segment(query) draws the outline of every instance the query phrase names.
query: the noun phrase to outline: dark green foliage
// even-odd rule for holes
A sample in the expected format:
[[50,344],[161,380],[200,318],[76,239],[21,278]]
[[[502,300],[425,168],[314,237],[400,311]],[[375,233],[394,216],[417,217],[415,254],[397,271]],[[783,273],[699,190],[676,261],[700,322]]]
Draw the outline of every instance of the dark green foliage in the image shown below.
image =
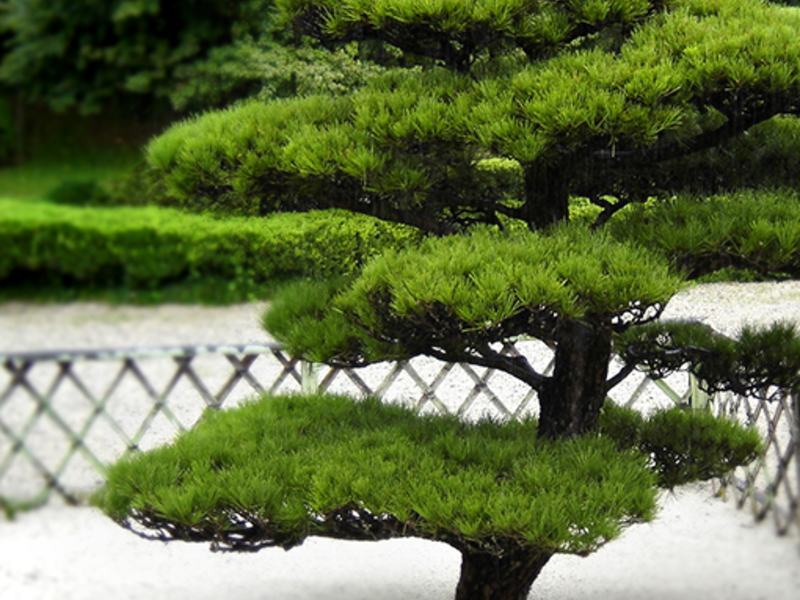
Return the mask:
[[[553,3],[510,0],[499,2],[325,2],[288,0],[280,3],[285,17],[315,37],[331,40],[376,38],[414,54],[425,55],[442,65],[393,71],[345,97],[322,97],[241,107],[180,124],[150,146],[149,161],[167,183],[167,191],[191,205],[242,203],[266,210],[334,206],[402,222],[436,233],[449,233],[476,222],[495,224],[510,217],[535,228],[568,218],[568,194],[583,195],[602,207],[605,221],[627,202],[644,200],[653,190],[656,166],[718,146],[777,114],[793,114],[800,89],[799,12],[750,0],[715,2],[703,0]],[[516,161],[523,173],[523,194],[510,202],[505,189],[493,193],[478,165],[488,157]]]
[[765,187],[794,188],[800,187],[800,120],[793,116],[779,116],[758,125],[722,145],[686,158],[668,162],[653,172],[653,192],[666,193],[718,194],[743,188],[761,188]]
[[[559,445],[535,442],[535,422],[501,424],[486,422],[470,425],[453,417],[415,416],[411,410],[370,400],[360,404],[343,397],[272,397],[236,410],[209,415],[205,422],[170,446],[124,460],[112,469],[97,502],[118,521],[131,519],[147,526],[169,521],[176,528],[167,537],[206,540],[237,549],[273,544],[290,547],[313,535],[358,539],[397,537],[420,537],[447,541],[458,547],[473,543],[486,543],[488,553],[503,537],[521,538],[524,544],[544,550],[583,553],[616,536],[623,524],[651,518],[654,508],[654,482],[637,453],[617,451],[610,441],[590,437]],[[371,530],[366,527],[370,515],[375,521]],[[344,516],[354,510],[359,516]]]
[[54,203],[75,206],[101,206],[111,204],[112,197],[108,190],[93,180],[68,180],[63,182],[46,194],[45,198],[49,201]]
[[10,102],[5,98],[0,98],[0,164],[7,161],[11,152],[16,144],[17,127],[14,121],[14,117]]
[[342,0],[277,0],[276,5],[282,10],[283,18],[299,27],[305,33],[327,42],[373,39],[377,38],[398,47],[405,52],[434,59],[454,69],[464,70],[481,57],[499,49],[519,48],[533,60],[549,57],[566,46],[612,26],[630,29],[667,3],[660,0],[630,0],[626,2],[565,2],[522,0],[454,2],[446,0],[434,0],[426,2]]
[[[426,95],[426,83],[413,80],[393,83],[393,74],[378,78],[382,83],[344,97],[328,98],[314,96],[265,104],[255,101],[178,124],[148,146],[148,161],[165,181],[166,193],[190,209],[220,208],[252,215],[281,210],[338,207],[392,221],[406,222],[422,229],[441,232],[449,228],[437,225],[439,219],[468,224],[482,218],[481,199],[488,186],[483,175],[470,166],[470,154],[447,140],[437,139],[442,130],[451,130],[444,115]],[[389,146],[370,145],[369,134],[354,129],[354,121],[375,127],[375,133],[395,140]],[[411,87],[406,95],[395,94],[390,88],[396,85]],[[456,186],[448,179],[457,173],[469,179]],[[408,153],[409,144],[425,149],[424,153]],[[438,74],[442,81],[441,93],[446,93],[447,74]],[[468,206],[453,210],[452,205],[461,202]],[[416,134],[428,137],[421,146]],[[429,152],[436,152],[435,161]]]
[[212,49],[205,60],[196,61],[176,70],[174,88],[169,97],[174,107],[181,111],[205,109],[224,106],[247,97],[254,97],[262,100],[316,94],[342,95],[360,87],[384,70],[380,66],[358,60],[357,48],[352,46],[331,52],[309,46],[295,47],[280,45],[265,36],[256,39],[247,38],[228,45]]
[[692,322],[657,322],[628,332],[618,341],[618,351],[626,361],[646,368],[653,377],[661,377],[684,368],[690,369],[701,381],[703,386],[710,392],[730,390],[738,394],[768,396],[773,389],[797,390],[800,370],[800,338],[794,325],[787,323],[777,323],[761,329],[745,326],[735,340],[718,334],[708,327]]
[[24,91],[29,98],[46,102],[53,108],[62,109],[75,106],[86,112],[93,112],[121,93],[133,94],[164,95],[172,89],[172,78],[176,68],[203,57],[210,48],[228,43],[249,33],[260,32],[268,21],[272,0],[249,0],[241,2],[222,0],[114,0],[10,0],[3,3],[0,15],[0,28],[9,39],[0,70],[0,79],[4,84]]
[[640,449],[650,456],[661,485],[672,487],[699,480],[706,480],[725,475],[737,466],[749,464],[757,458],[762,448],[760,436],[756,430],[745,430],[735,422],[714,416],[706,411],[695,412],[679,409],[653,415],[643,429]]
[[358,269],[365,260],[387,246],[401,245],[414,239],[413,233],[369,219],[356,219],[344,214],[278,215],[272,219],[256,222],[237,219],[222,220],[152,207],[138,208],[90,209],[2,199],[0,203],[0,281],[24,273],[37,273],[79,284],[123,284],[152,288],[171,281],[196,276],[212,276],[226,279],[230,285],[244,281],[261,282],[290,274],[333,275]]
[[765,279],[781,274],[796,277],[800,276],[800,195],[793,190],[780,189],[769,191],[742,191],[710,197],[681,196],[666,200],[631,207],[605,227],[613,237],[634,242],[661,252],[690,278],[694,279],[724,268],[732,268],[749,271]]
[[[293,352],[317,360],[353,364],[426,354],[453,361],[471,361],[495,355],[488,345],[524,334],[553,341],[563,320],[585,320],[619,331],[641,320],[653,318],[680,286],[680,281],[663,261],[640,248],[618,243],[601,233],[593,234],[573,226],[547,234],[502,235],[485,230],[466,235],[427,239],[417,248],[385,253],[367,266],[354,282],[342,288],[336,296],[322,303],[319,292],[297,294],[273,305],[265,320],[268,329]],[[294,327],[289,323],[325,320],[326,328]],[[335,290],[326,287],[326,298]],[[329,343],[338,338],[339,348]]]
[[156,206],[175,207],[175,203],[168,198],[164,192],[162,182],[154,176],[143,160],[140,160],[121,174],[112,179],[107,186],[111,204],[119,206]]
[[621,408],[609,402],[604,408],[600,422],[600,431],[616,440],[621,448],[636,448],[649,458],[649,466],[658,476],[659,485],[670,488],[694,481],[710,479],[723,476],[739,465],[748,464],[757,458],[763,447],[757,430],[744,428],[734,421],[714,416],[710,412],[679,408],[658,412],[647,418],[634,410]]
[[339,278],[329,280],[307,279],[295,282],[280,289],[270,308],[263,317],[263,325],[275,339],[284,340],[286,349],[294,356],[303,356],[313,360],[319,360],[340,354],[356,354],[362,344],[370,344],[371,340],[363,341],[358,337],[359,327],[342,318],[339,312],[330,310],[332,298],[347,284],[348,280]]

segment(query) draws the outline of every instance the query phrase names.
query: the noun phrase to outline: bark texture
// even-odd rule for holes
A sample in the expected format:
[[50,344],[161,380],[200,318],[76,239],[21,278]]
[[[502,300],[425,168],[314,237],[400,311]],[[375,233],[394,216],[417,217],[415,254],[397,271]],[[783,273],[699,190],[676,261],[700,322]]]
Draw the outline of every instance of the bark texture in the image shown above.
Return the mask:
[[553,554],[520,547],[505,553],[499,556],[493,553],[462,551],[461,573],[456,592],[455,600],[526,600],[533,583]]
[[532,230],[542,229],[557,223],[569,221],[569,194],[568,181],[565,175],[566,167],[562,165],[553,166],[549,165],[526,165],[524,172],[525,196],[526,200],[520,215]]
[[566,321],[560,326],[556,336],[557,345],[553,376],[543,384],[539,392],[540,409],[539,435],[552,439],[574,437],[592,430],[596,427],[608,388],[607,377],[612,348],[610,329],[601,325],[575,321]]

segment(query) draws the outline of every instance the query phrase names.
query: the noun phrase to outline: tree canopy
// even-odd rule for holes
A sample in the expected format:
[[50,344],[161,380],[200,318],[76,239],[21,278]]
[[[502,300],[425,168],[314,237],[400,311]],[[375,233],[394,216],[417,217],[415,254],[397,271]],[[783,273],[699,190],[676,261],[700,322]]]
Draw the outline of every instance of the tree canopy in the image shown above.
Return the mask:
[[417,415],[410,409],[370,399],[362,402],[335,396],[268,397],[233,410],[208,414],[201,424],[170,445],[124,459],[111,468],[106,485],[93,500],[118,522],[143,536],[168,541],[210,542],[216,550],[252,551],[275,546],[291,549],[310,536],[367,541],[414,537],[447,543],[463,554],[465,562],[456,596],[459,600],[496,599],[525,600],[532,580],[555,553],[586,554],[613,540],[628,525],[653,519],[657,487],[712,477],[754,457],[761,446],[756,432],[705,413],[661,412],[647,420],[633,411],[609,407],[603,419],[604,433],[553,444],[537,439],[535,421],[466,423],[454,417]]
[[[249,214],[336,206],[443,235],[482,225],[509,230],[543,230],[569,219],[569,196],[582,193],[600,208],[599,225],[631,201],[647,199],[658,165],[720,145],[777,114],[794,114],[800,93],[799,11],[755,0],[589,1],[486,0],[468,4],[452,0],[357,0],[347,1],[279,0],[279,21],[330,45],[376,40],[414,57],[413,66],[391,68],[350,93],[248,103],[181,122],[149,145],[148,159],[172,196],[195,208],[238,207]],[[637,246],[620,245],[606,235],[594,236],[550,230],[518,239],[482,234],[424,244],[421,249],[383,256],[354,281],[329,283],[294,293],[294,300],[275,304],[266,326],[297,353],[349,365],[420,354],[506,369],[535,389],[542,404],[542,433],[556,437],[580,434],[594,427],[607,391],[634,368],[635,359],[618,374],[608,374],[613,341],[624,331],[656,319],[681,277]],[[555,348],[555,370],[550,378],[534,372],[521,358],[502,356],[491,346],[521,334],[542,339]]]
[[[264,212],[279,209],[335,206],[409,224],[436,233],[449,233],[476,222],[499,224],[512,219],[535,229],[567,218],[569,194],[586,196],[605,210],[604,220],[630,201],[647,199],[655,166],[717,145],[778,114],[795,114],[800,93],[800,51],[795,34],[800,26],[799,12],[753,0],[722,2],[708,0],[544,2],[514,0],[468,3],[434,0],[423,2],[318,2],[289,0],[278,3],[283,20],[329,44],[356,39],[376,39],[429,60],[421,66],[395,70],[343,98],[317,97],[268,104],[257,103],[199,117],[176,126],[149,148],[150,163],[164,176],[174,196],[191,206],[223,205],[234,196]],[[478,168],[487,158],[506,159],[518,165],[521,193],[512,199],[493,184],[491,170]]]

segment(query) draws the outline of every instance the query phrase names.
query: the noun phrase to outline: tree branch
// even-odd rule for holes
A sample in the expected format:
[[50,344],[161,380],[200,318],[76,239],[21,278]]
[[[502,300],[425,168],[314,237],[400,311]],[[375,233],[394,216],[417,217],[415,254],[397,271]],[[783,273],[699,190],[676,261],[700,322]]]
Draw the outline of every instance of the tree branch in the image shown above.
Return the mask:
[[550,379],[535,370],[524,356],[508,356],[494,350],[487,343],[483,344],[475,344],[474,349],[478,354],[465,352],[461,353],[449,351],[441,348],[432,348],[425,354],[446,362],[462,362],[499,370],[504,372],[522,381],[538,392]]
[[636,369],[637,365],[635,364],[628,364],[626,363],[615,375],[607,380],[606,387],[606,394],[617,385],[623,381]]
[[612,203],[597,197],[590,198],[590,202],[595,205],[602,208],[602,210],[590,227],[590,228],[595,230],[600,228],[612,218],[614,214],[632,202],[632,199],[620,199],[616,202]]
[[726,116],[726,120],[720,127],[703,133],[686,142],[676,142],[642,149],[614,151],[606,149],[593,151],[590,156],[591,160],[612,168],[619,165],[627,167],[647,166],[656,163],[683,157],[698,152],[716,147],[739,135],[748,129],[779,114],[798,114],[798,109],[795,100],[778,94],[757,98],[749,103],[755,106],[749,110],[720,102],[719,106],[707,105],[718,110]]

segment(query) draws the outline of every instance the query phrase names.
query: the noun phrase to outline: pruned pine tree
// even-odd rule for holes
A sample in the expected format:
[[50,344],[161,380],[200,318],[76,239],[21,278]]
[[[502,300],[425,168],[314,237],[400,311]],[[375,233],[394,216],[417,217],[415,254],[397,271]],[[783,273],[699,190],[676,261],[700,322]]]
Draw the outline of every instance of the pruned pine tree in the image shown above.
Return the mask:
[[[715,389],[765,393],[775,385],[796,388],[800,359],[800,342],[794,329],[782,326],[766,332],[744,331],[741,340],[728,340],[704,328],[655,321],[666,301],[681,283],[665,259],[597,232],[564,227],[548,233],[504,234],[486,230],[426,240],[419,248],[387,254],[370,263],[348,286],[338,282],[305,282],[286,293],[266,315],[266,324],[296,354],[349,366],[421,354],[502,369],[537,389],[541,409],[537,419],[506,423],[484,420],[470,424],[453,417],[420,416],[409,410],[372,401],[364,403],[329,396],[273,398],[212,416],[168,447],[127,459],[114,466],[96,502],[117,521],[147,538],[210,542],[213,548],[248,552],[274,546],[291,548],[310,535],[364,541],[412,537],[448,543],[462,554],[456,600],[524,600],[542,569],[556,553],[588,554],[615,538],[628,525],[653,518],[657,489],[721,475],[756,458],[761,448],[758,432],[704,411],[671,410],[648,419],[605,402],[607,391],[640,363],[661,377],[688,364]],[[505,356],[495,344],[524,335],[544,339],[555,347],[556,362],[553,374],[538,373],[524,357]],[[608,373],[613,345],[627,362],[616,373]]]
[[[800,340],[794,327],[780,323],[763,331],[744,328],[739,339],[729,339],[696,322],[661,322],[659,318],[669,299],[683,286],[683,280],[663,256],[614,239],[605,232],[593,232],[573,226],[564,226],[544,233],[503,234],[483,229],[464,235],[429,238],[417,248],[383,253],[345,286],[339,281],[304,281],[284,291],[265,314],[264,325],[292,354],[343,367],[356,367],[385,360],[407,359],[418,355],[498,369],[522,381],[536,391],[539,403],[539,436],[552,439],[570,438],[594,431],[610,390],[640,366],[659,379],[688,366],[713,391],[768,395],[775,386],[792,391],[800,382]],[[551,374],[538,371],[525,357],[506,353],[502,346],[521,338],[545,341],[555,353]],[[622,356],[624,364],[612,370],[612,354]]]
[[[172,196],[193,208],[236,206],[249,214],[335,206],[436,233],[418,248],[384,254],[352,278],[299,284],[273,303],[264,325],[296,355],[347,367],[420,355],[501,369],[537,391],[541,410],[524,437],[534,455],[509,449],[509,465],[546,464],[538,449],[559,452],[598,440],[631,439],[646,470],[671,476],[711,456],[714,467],[678,480],[699,479],[748,461],[756,450],[723,421],[700,425],[701,414],[657,420],[657,435],[640,437],[631,421],[604,428],[607,392],[641,364],[661,375],[689,365],[714,388],[767,394],[774,385],[797,389],[800,344],[792,327],[744,333],[740,340],[726,341],[697,325],[660,323],[661,311],[684,279],[664,256],[567,223],[570,194],[584,194],[601,208],[601,223],[647,190],[651,168],[720,143],[777,114],[794,114],[800,93],[800,13],[754,0],[474,0],[278,0],[285,22],[329,45],[373,40],[396,49],[412,67],[391,69],[350,94],[246,104],[180,123],[149,145],[149,160]],[[603,496],[606,482],[641,493],[655,484],[597,470],[586,486],[548,497],[551,482],[492,467],[487,448],[475,453],[475,466],[486,469],[480,486],[467,472],[462,483],[403,461],[391,434],[379,441],[359,437],[360,409],[321,432],[304,410],[263,411],[270,416],[245,438],[235,417],[206,425],[174,448],[122,463],[97,501],[116,519],[154,529],[161,538],[209,540],[237,550],[288,544],[310,534],[362,540],[411,534],[452,543],[464,556],[457,599],[522,599],[553,552],[590,551],[614,536],[624,524],[646,518],[645,503],[629,509],[622,499]],[[452,451],[468,433],[456,428],[446,442],[425,435],[404,441],[456,476],[464,466]],[[498,345],[521,336],[544,340],[556,353],[553,373],[538,372],[524,357],[504,355]],[[276,426],[278,447],[268,455],[209,456],[202,448],[214,437],[266,443]],[[591,453],[582,453],[573,468],[552,467],[559,481],[578,484]],[[310,449],[352,435],[355,446],[338,453]],[[501,504],[521,476],[520,514]],[[609,469],[628,460],[621,445],[601,462]],[[511,425],[500,434],[516,438],[524,432]],[[614,371],[611,359],[614,350],[626,361]],[[583,519],[583,506],[606,516]],[[433,495],[423,498],[411,492],[416,484]]]

